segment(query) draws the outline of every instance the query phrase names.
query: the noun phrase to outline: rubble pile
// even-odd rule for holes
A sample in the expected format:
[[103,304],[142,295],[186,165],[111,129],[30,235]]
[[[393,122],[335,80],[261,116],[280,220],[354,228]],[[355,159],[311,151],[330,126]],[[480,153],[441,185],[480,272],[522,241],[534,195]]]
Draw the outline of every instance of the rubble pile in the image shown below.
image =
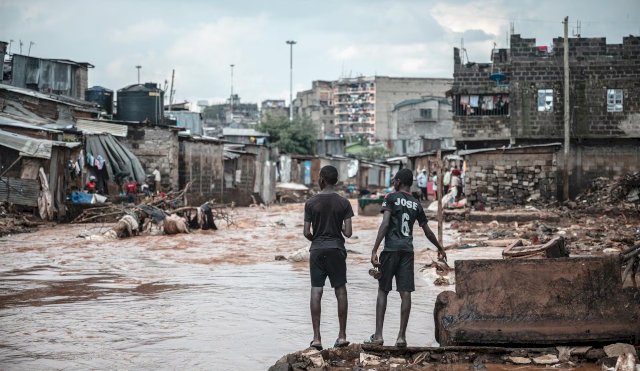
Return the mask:
[[27,215],[16,211],[11,204],[4,202],[0,204],[0,237],[7,235],[18,233],[26,233],[30,232],[41,223],[30,220]]
[[[540,203],[544,201],[552,201],[556,192],[556,183],[553,175],[556,171],[556,167],[549,162],[543,161],[538,161],[532,166],[515,166],[506,164],[495,164],[491,161],[484,164],[480,162],[475,166],[470,166],[468,170],[469,175],[465,179],[465,192],[468,196],[468,201],[473,204],[483,204],[489,207],[509,207],[515,205],[523,205],[527,203]],[[486,195],[483,199],[479,194]]]
[[589,212],[596,211],[602,212],[618,211],[622,212],[627,211],[640,211],[640,172],[628,174],[618,180],[613,181],[609,178],[599,177],[592,181],[588,188],[575,198],[575,204],[569,204],[575,208]]
[[480,370],[487,369],[486,365],[528,365],[541,367],[566,368],[574,368],[587,364],[596,364],[605,369],[612,368],[618,363],[625,362],[633,367],[637,359],[637,351],[631,344],[610,344],[604,348],[587,346],[566,346],[531,348],[475,347],[460,346],[440,347],[416,347],[400,348],[354,344],[343,348],[333,348],[320,351],[310,348],[283,356],[268,371],[309,370],[406,370],[429,369],[442,365],[466,364],[470,369]]

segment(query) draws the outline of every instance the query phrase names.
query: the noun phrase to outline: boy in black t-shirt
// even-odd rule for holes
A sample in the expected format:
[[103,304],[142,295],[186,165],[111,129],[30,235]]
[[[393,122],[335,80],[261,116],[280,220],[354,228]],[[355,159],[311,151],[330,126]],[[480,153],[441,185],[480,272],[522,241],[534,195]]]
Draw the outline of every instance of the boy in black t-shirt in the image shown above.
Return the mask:
[[324,285],[327,277],[329,277],[331,285],[334,289],[338,305],[338,312],[340,331],[334,347],[341,347],[346,346],[350,343],[346,340],[346,325],[348,306],[346,284],[346,260],[345,237],[349,238],[352,234],[352,228],[351,219],[354,215],[351,205],[348,200],[336,193],[334,187],[338,180],[338,170],[332,166],[325,166],[320,170],[319,184],[321,191],[305,203],[304,222],[304,236],[311,241],[309,264],[310,264],[311,290],[310,306],[314,336],[310,346],[322,350],[320,331],[321,301]]
[[[400,169],[393,179],[394,192],[387,195],[382,205],[383,218],[372,252],[371,259],[372,265],[381,267],[382,275],[379,280],[379,286],[376,309],[376,331],[366,343],[380,345],[384,344],[383,335],[383,325],[387,302],[387,296],[392,287],[392,282],[394,275],[396,280],[396,288],[401,298],[401,311],[400,328],[396,343],[396,347],[406,347],[406,328],[408,323],[411,307],[411,292],[415,291],[414,276],[414,255],[412,230],[416,219],[429,241],[437,247],[439,259],[446,260],[446,255],[442,247],[428,225],[426,216],[420,202],[409,193],[413,180],[413,173],[407,169]],[[378,259],[377,251],[383,239],[385,240],[384,250]]]

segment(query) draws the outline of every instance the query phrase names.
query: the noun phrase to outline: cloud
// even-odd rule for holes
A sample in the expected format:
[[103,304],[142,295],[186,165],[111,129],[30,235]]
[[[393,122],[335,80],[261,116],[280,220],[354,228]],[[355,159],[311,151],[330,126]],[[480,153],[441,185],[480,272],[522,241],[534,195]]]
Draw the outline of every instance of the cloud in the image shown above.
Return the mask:
[[138,43],[147,41],[156,40],[169,33],[171,27],[166,22],[161,19],[148,19],[133,24],[126,27],[116,29],[112,31],[109,37],[110,40],[117,43]]
[[[430,13],[433,18],[444,28],[452,32],[463,33],[468,30],[482,30],[485,32],[496,36],[501,34],[502,30],[506,28],[508,16],[506,12],[507,6],[500,0],[488,0],[484,1],[476,1],[465,4],[447,2],[435,4]],[[489,16],[482,16],[489,13]]]

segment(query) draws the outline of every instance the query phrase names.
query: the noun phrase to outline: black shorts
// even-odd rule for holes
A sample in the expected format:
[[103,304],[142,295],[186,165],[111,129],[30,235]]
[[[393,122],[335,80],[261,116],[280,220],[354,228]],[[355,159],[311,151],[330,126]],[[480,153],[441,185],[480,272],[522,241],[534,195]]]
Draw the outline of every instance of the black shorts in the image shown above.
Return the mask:
[[311,250],[309,259],[311,283],[312,287],[324,287],[327,276],[330,278],[331,287],[336,288],[344,285],[347,283],[346,274],[346,260],[347,254],[345,250],[334,248],[329,248],[327,249],[323,249]]
[[411,292],[415,291],[414,274],[414,251],[383,251],[380,256],[380,268],[382,272],[382,276],[379,280],[379,288],[384,291],[389,292],[392,288],[392,282],[394,275],[396,282],[396,290],[400,292]]

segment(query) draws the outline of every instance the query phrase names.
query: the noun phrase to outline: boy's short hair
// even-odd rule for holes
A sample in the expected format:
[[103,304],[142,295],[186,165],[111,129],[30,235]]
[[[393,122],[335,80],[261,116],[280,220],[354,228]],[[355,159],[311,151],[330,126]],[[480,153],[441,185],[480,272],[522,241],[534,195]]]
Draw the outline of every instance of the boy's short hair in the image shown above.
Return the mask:
[[320,177],[324,179],[329,185],[334,185],[337,183],[338,179],[338,173],[337,169],[333,166],[329,165],[323,167],[320,171]]
[[398,180],[398,182],[399,180],[401,185],[409,186],[410,187],[413,183],[413,174],[411,170],[404,168],[406,169],[400,169],[396,174],[394,178]]

